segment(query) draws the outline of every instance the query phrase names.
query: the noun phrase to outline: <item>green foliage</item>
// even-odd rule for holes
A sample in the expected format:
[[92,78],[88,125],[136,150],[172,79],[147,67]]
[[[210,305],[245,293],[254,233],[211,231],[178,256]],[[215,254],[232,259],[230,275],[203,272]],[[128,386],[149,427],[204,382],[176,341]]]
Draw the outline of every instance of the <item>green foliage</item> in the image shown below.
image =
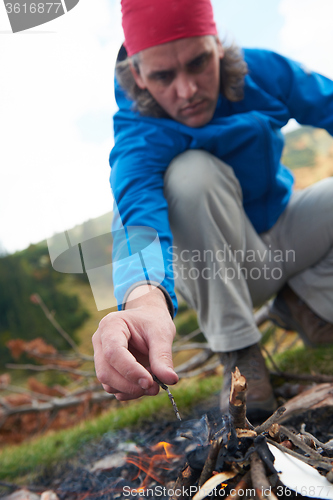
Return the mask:
[[181,314],[189,310],[189,308],[188,304],[184,301],[179,301],[178,304],[178,310],[177,315]]
[[65,330],[74,338],[76,329],[87,319],[88,313],[82,307],[77,296],[61,292],[58,287],[64,279],[64,275],[53,270],[49,259],[47,247],[40,245],[32,245],[25,251],[0,258],[0,356],[3,363],[12,359],[5,343],[12,338],[21,338],[27,341],[41,336],[47,342],[62,350],[69,347],[65,341],[55,332],[54,328],[49,322],[40,308],[31,302],[30,296],[35,293],[39,294],[49,309],[55,311],[55,317]]
[[307,126],[303,126],[285,135],[285,146],[282,161],[288,168],[295,169],[301,167],[315,167],[318,159],[320,156],[329,159],[332,148],[333,142],[332,138],[325,130],[317,129]]
[[195,311],[193,310],[185,310],[184,312],[180,313],[178,313],[175,319],[175,323],[177,331],[178,334],[182,336],[190,333],[198,328],[197,315]]
[[286,166],[293,169],[303,167],[305,166],[310,167],[314,167],[316,158],[316,153],[312,148],[307,147],[301,150],[294,149],[290,149],[284,154],[283,161]]

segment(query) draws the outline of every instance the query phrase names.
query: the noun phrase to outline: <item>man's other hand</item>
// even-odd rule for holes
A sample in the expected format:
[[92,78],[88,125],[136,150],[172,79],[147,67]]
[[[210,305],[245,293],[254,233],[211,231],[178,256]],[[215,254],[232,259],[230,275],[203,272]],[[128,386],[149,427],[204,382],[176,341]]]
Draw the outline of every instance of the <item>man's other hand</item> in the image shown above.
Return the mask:
[[164,295],[160,290],[151,286],[146,285],[135,288],[129,295],[125,310],[111,313],[102,319],[97,330],[92,338],[94,350],[95,367],[98,380],[102,383],[104,389],[108,392],[115,395],[118,400],[124,401],[138,398],[144,395],[156,395],[159,391],[159,385],[153,381],[152,373],[165,384],[173,385],[178,381],[178,377],[173,368],[172,355],[172,344],[175,334],[175,326],[169,313]]

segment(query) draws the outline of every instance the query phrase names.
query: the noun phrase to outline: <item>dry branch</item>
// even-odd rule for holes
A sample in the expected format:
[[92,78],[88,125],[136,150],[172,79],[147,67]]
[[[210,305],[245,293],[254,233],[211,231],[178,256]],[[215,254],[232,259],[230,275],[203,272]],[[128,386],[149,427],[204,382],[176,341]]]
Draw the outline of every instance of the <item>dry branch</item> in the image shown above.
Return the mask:
[[[173,490],[176,493],[168,500],[182,500],[187,497],[184,494],[189,487],[194,484],[198,478],[199,474],[196,470],[192,469],[189,464],[185,464],[178,477],[174,485]],[[181,491],[181,494],[179,495],[176,494],[177,491]]]
[[187,350],[196,350],[201,349],[199,350],[205,349],[205,350],[209,349],[209,345],[208,343],[200,342],[196,342],[198,343],[193,343],[178,345],[174,345],[172,350],[173,352],[177,352]]
[[217,369],[220,365],[220,361],[216,360],[211,363],[208,364],[196,369],[197,370],[193,370],[186,372],[182,372],[178,373],[179,379],[196,377],[197,376],[208,372],[212,372]]
[[283,372],[279,370],[275,371],[277,372],[271,372],[270,371],[271,375],[283,378],[289,380],[296,380],[300,381],[311,382],[319,384],[324,383],[333,383],[333,376],[321,374],[297,374],[289,372]]
[[12,415],[21,415],[25,414],[57,411],[72,408],[88,401],[92,403],[100,403],[106,401],[112,400],[115,396],[102,391],[101,392],[92,394],[86,393],[76,397],[70,396],[59,398],[53,398],[50,402],[41,403],[31,402],[33,404],[13,407],[8,405],[2,409],[0,414],[1,420],[0,428],[4,425],[5,421]]
[[53,315],[47,307],[43,301],[39,294],[35,293],[30,297],[32,302],[39,305],[44,313],[46,317],[58,332],[67,342],[72,348],[78,357],[86,361],[93,361],[93,356],[83,355],[79,350],[78,346],[65,330],[61,326],[55,319]]
[[199,328],[182,337],[174,343],[174,346],[177,346],[185,344],[188,340],[190,340],[194,338],[201,333],[202,333],[202,330]]
[[331,459],[330,459],[323,457],[316,451],[310,447],[301,439],[296,435],[284,426],[281,425],[280,428],[281,432],[296,446],[301,449],[305,452],[312,458],[319,461],[325,462],[331,466],[332,468]]
[[186,372],[190,370],[193,370],[201,366],[216,354],[209,349],[206,349],[194,356],[188,361],[176,367],[175,370],[177,374],[182,374],[182,372]]
[[221,441],[221,438],[214,440],[213,443],[212,442],[208,455],[201,473],[198,484],[200,488],[212,475],[214,470],[215,470],[216,462],[221,445],[222,440]]
[[56,371],[61,372],[68,373],[84,377],[96,377],[95,373],[91,372],[73,369],[65,367],[61,367],[57,365],[46,365],[38,366],[40,365],[22,364],[12,364],[10,363],[4,366],[9,369],[29,370],[41,372],[48,371]]
[[173,408],[177,419],[180,421],[182,420],[177,406],[174,398],[167,385],[163,383],[154,375],[153,374],[153,379],[161,388],[167,392],[168,396]]
[[257,495],[259,499],[268,499],[277,500],[277,497],[271,491],[271,486],[268,480],[265,472],[265,468],[263,463],[257,452],[253,452],[251,455],[251,472],[252,484],[255,489]]
[[271,426],[279,421],[281,416],[285,413],[286,409],[284,406],[281,406],[264,422],[260,425],[256,427],[255,426],[255,431],[259,434],[269,429]]
[[326,443],[324,443],[320,441],[314,436],[310,433],[305,431],[305,428],[306,426],[304,422],[301,426],[301,434],[311,439],[317,446],[322,448],[323,449],[328,451],[332,451],[333,447],[333,440],[331,440]]
[[14,393],[22,394],[26,394],[30,396],[35,399],[40,400],[49,401],[53,399],[52,396],[49,396],[41,393],[35,392],[25,388],[23,388],[9,384],[5,389]]
[[229,404],[229,412],[231,416],[235,429],[239,428],[242,429],[246,428],[246,400],[247,384],[246,379],[239,371],[237,366],[232,374],[230,395]]
[[259,309],[254,313],[254,316],[255,322],[258,327],[260,326],[270,319],[269,317],[270,303],[266,303]]
[[324,406],[333,406],[333,384],[327,383],[323,384],[317,385],[307,390],[296,396],[284,404],[286,409],[285,413],[278,418],[277,423],[282,423],[290,419],[290,417],[308,410]]
[[276,447],[280,450],[302,461],[307,464],[317,468],[321,468],[325,470],[329,471],[332,469],[332,465],[328,464],[326,461],[310,458],[295,452],[292,450],[268,438],[267,441],[269,443]]

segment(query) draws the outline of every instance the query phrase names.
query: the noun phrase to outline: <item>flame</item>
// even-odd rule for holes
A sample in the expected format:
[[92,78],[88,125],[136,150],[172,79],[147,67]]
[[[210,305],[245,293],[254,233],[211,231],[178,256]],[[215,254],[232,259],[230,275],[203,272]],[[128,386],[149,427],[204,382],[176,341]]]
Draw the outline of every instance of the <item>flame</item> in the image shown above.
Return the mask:
[[173,461],[182,458],[182,455],[178,455],[173,452],[173,446],[169,443],[162,441],[151,447],[151,451],[156,453],[152,456],[144,455],[137,457],[127,457],[127,462],[132,464],[138,467],[139,471],[134,480],[138,477],[141,471],[147,474],[139,488],[135,488],[137,492],[144,491],[148,485],[149,479],[152,479],[163,485],[165,480],[159,476],[156,471],[162,470],[170,470],[172,467]]
[[154,451],[158,451],[163,449],[167,458],[168,459],[179,458],[180,456],[176,454],[174,454],[172,450],[174,448],[173,447],[170,443],[162,441],[152,447],[153,452]]

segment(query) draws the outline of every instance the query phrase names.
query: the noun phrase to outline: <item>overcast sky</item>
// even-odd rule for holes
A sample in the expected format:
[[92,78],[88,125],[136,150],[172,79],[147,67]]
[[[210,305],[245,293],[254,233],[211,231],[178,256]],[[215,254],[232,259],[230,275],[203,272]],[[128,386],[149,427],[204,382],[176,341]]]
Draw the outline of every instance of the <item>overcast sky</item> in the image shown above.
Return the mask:
[[[79,4],[67,14],[49,23],[25,32],[12,34],[3,2],[0,3],[0,127],[1,137],[0,160],[0,245],[10,252],[23,248],[90,218],[103,214],[112,209],[112,199],[108,181],[109,175],[108,155],[113,143],[112,116],[116,108],[113,96],[113,71],[116,54],[123,40],[120,12],[120,0],[80,0]],[[216,18],[222,38],[232,39],[243,46],[269,48],[302,62],[311,68],[333,78],[333,59],[330,53],[333,43],[333,0],[233,0],[213,0]]]

